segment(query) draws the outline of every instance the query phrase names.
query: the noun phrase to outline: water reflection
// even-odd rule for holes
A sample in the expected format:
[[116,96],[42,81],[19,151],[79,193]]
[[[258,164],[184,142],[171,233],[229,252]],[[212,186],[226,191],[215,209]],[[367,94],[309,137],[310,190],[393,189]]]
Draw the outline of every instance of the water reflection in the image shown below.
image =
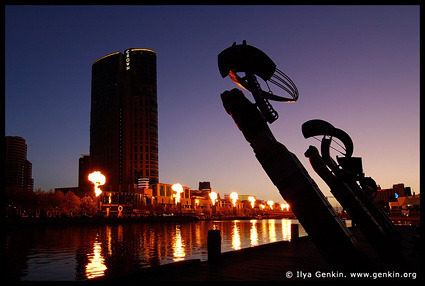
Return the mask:
[[239,221],[237,220],[234,221],[234,222],[232,234],[232,247],[234,250],[238,250],[241,249],[241,238],[240,238],[238,225]]
[[217,229],[221,231],[222,241],[222,252],[232,251],[277,241],[290,240],[290,232],[291,220],[284,219],[266,220],[205,221],[187,223],[150,223],[110,225],[91,225],[60,227],[48,226],[42,227],[16,228],[7,232],[6,257],[9,262],[6,270],[10,275],[10,280],[84,280],[99,276],[112,277],[142,268],[188,259],[195,259],[207,260],[207,235],[209,229]]
[[101,242],[95,242],[94,245],[93,250],[93,254],[90,259],[89,257],[89,262],[86,266],[86,275],[88,279],[103,276],[105,271],[107,268],[104,263],[104,259],[101,253]]
[[272,220],[269,220],[269,232],[270,242],[276,242],[277,240],[276,235],[276,231],[275,227],[276,221],[274,219],[270,219]]
[[[281,223],[282,225],[282,240],[287,241],[291,240],[291,222],[290,220],[282,219]],[[301,237],[301,234],[300,235]]]
[[177,225],[176,228],[175,235],[173,239],[173,245],[172,243],[173,251],[173,261],[179,261],[184,260],[185,254],[184,245],[182,241],[182,237],[181,232],[180,225]]
[[257,220],[250,220],[251,224],[250,233],[251,246],[257,246],[258,244],[258,235],[256,226]]

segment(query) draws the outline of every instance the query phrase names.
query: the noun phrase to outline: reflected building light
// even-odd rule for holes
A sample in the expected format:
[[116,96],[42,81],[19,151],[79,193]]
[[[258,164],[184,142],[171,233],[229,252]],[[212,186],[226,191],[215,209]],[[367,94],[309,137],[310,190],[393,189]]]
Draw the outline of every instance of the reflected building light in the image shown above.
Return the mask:
[[267,222],[266,220],[262,220],[262,236],[263,242],[266,241],[267,241]]
[[239,234],[239,230],[237,225],[238,221],[234,221],[234,225],[232,233],[232,248],[236,250],[237,250],[241,249],[241,239]]
[[282,219],[282,230],[283,240],[286,241],[290,241],[291,239],[291,221],[287,219]]
[[120,224],[118,226],[118,242],[122,243],[123,241],[123,226],[124,225]]
[[88,279],[90,279],[103,276],[105,271],[107,268],[105,264],[104,263],[104,259],[101,253],[101,242],[94,242],[93,254],[91,258],[89,258],[89,262],[86,266],[86,275]]
[[108,255],[112,256],[112,230],[110,226],[106,226],[106,231],[108,245],[107,243],[108,252]]
[[202,240],[201,239],[201,228],[199,224],[196,224],[195,234],[196,240],[197,245],[201,245]]
[[269,236],[270,242],[275,242],[277,241],[276,234],[275,225],[275,221],[276,220],[273,219],[269,220]]
[[251,246],[257,246],[258,244],[258,234],[256,226],[257,221],[255,220],[250,220],[251,224],[250,232],[250,236]]
[[175,234],[173,240],[172,246],[173,250],[173,261],[177,262],[178,261],[184,260],[185,255],[186,256],[182,239],[181,230],[179,225],[176,225],[176,229]]
[[218,220],[217,222],[214,222],[213,227],[212,229],[215,230],[220,230],[221,229],[221,225],[220,227]]

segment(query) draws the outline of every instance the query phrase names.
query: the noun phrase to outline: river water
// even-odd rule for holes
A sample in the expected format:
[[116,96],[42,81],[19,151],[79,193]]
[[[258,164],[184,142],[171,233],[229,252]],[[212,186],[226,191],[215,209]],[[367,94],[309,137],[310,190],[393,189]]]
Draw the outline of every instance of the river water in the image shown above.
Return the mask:
[[[222,246],[222,252],[231,251],[279,241],[287,241],[291,239],[291,224],[299,221],[287,219],[267,219],[263,220],[202,221],[179,223],[150,222],[142,223],[131,223],[108,225],[95,225],[24,227],[7,231],[6,246],[6,270],[7,280],[22,281],[61,281],[87,280],[96,277],[111,277],[146,267],[155,266],[187,259],[196,259],[207,260],[207,235],[209,229],[217,229],[221,230]],[[300,236],[306,235],[304,230],[300,226]]]

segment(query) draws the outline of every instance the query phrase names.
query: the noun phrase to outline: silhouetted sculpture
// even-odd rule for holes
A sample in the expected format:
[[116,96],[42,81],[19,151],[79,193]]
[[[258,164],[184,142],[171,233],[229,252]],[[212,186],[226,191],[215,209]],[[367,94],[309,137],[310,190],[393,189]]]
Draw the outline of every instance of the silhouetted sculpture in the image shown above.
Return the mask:
[[[281,71],[276,68],[276,64],[262,51],[249,45],[244,41],[242,45],[234,44],[217,55],[220,73],[223,78],[228,75],[235,83],[251,92],[257,104],[251,103],[240,90],[234,89],[221,94],[224,107],[231,116],[249,143],[262,166],[283,197],[291,206],[292,210],[330,266],[334,268],[348,270],[371,269],[369,257],[364,256],[357,243],[356,239],[343,223],[295,155],[275,139],[267,124],[275,121],[279,116],[267,100],[274,100],[286,102],[295,102],[298,98],[298,90],[293,81]],[[363,233],[388,265],[400,268],[404,263],[400,248],[400,234],[395,226],[371,196],[378,189],[374,179],[364,176],[361,158],[352,156],[353,150],[353,142],[348,134],[325,121],[315,119],[303,124],[302,131],[305,138],[322,135],[321,156],[316,148],[311,145],[305,154],[309,158],[314,169],[328,185],[335,197],[358,225]],[[345,153],[343,157],[336,157],[337,162],[330,157],[331,142],[334,137],[342,142]],[[290,98],[275,95],[270,89],[267,80],[288,93]],[[264,80],[269,88],[268,92],[262,90],[256,76]],[[242,77],[237,73],[246,73]]]
[[[342,130],[335,127],[326,121],[316,119],[305,122],[302,127],[302,132],[305,138],[314,136],[323,135],[321,146],[322,158],[315,146],[310,146],[305,154],[310,160],[311,165],[316,172],[326,183],[330,187],[331,192],[359,227],[365,236],[387,264],[394,266],[400,267],[404,265],[404,260],[400,252],[400,234],[392,222],[382,209],[373,199],[370,194],[376,191],[377,186],[373,179],[365,176],[363,172],[361,158],[357,157],[352,157],[353,149],[353,143],[349,135]],[[345,151],[344,157],[336,157],[337,161],[333,160],[330,155],[331,142],[333,138],[339,139],[344,146],[340,145]]]
[[[251,92],[256,102],[259,109],[266,120],[270,123],[274,122],[278,118],[278,114],[271,105],[268,100],[272,100],[284,102],[295,102],[298,98],[298,91],[296,86],[290,78],[276,67],[276,65],[265,53],[258,49],[248,45],[245,40],[241,46],[235,43],[230,47],[221,52],[218,56],[218,64],[220,73],[223,78],[228,75],[236,84]],[[286,91],[291,97],[284,97],[273,94],[266,81],[269,81],[278,87]],[[255,74],[265,81],[269,89],[268,92],[263,91],[257,80]],[[237,73],[245,73],[245,76],[241,77]]]
[[253,149],[255,155],[270,178],[277,188],[284,199],[291,205],[291,209],[329,265],[335,269],[347,270],[372,269],[368,259],[359,251],[356,239],[345,226],[296,156],[275,139],[264,118],[255,105],[250,102],[239,89],[224,92],[221,96],[224,107],[231,116]]

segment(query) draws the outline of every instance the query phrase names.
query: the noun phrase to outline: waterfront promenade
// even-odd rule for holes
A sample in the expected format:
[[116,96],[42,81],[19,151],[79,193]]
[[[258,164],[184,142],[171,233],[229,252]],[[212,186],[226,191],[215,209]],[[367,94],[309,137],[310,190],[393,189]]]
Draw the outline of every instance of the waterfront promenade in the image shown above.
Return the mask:
[[[325,281],[343,279],[350,279],[349,274],[333,271],[326,263],[309,237],[302,237],[292,241],[283,241],[240,250],[222,253],[219,263],[212,263],[195,259],[139,270],[122,276],[106,280],[108,281],[225,281]],[[410,272],[414,272],[417,279],[419,275],[419,255],[415,248],[415,229],[410,227],[403,227],[406,248],[404,252],[409,259]],[[360,238],[359,243],[371,259],[376,261],[378,268],[385,274],[385,266],[379,264],[377,254],[355,229],[356,235]],[[385,279],[392,279],[391,275]]]

